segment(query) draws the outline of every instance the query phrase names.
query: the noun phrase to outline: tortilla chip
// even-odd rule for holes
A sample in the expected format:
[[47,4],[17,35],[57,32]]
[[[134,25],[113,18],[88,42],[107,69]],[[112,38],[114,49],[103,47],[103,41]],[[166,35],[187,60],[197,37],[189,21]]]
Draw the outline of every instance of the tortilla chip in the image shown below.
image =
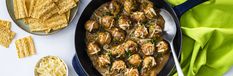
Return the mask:
[[[38,19],[42,16],[47,14],[50,13],[50,14],[45,17],[45,18],[49,18],[50,17],[54,14],[56,13],[52,13],[51,15],[50,11],[53,11],[54,9],[58,9],[56,5],[53,1],[54,0],[38,0],[34,9],[31,17],[33,18],[37,18]],[[40,2],[43,1],[45,2]]]
[[10,23],[11,22],[7,21],[0,20],[0,45],[4,46],[4,47],[8,48],[13,39],[15,35],[15,33],[10,30],[10,26],[11,28]]
[[29,37],[25,37],[21,39],[16,40],[16,43],[15,41],[18,56],[18,58],[22,58],[34,55],[36,54],[34,43],[31,36],[27,36]]
[[28,17],[27,8],[26,9],[26,4],[25,0],[14,0],[13,4],[14,2],[14,11],[15,19],[21,19],[27,17]]
[[66,12],[67,12],[76,6],[77,6],[75,1],[73,0],[57,0],[59,1],[55,2],[57,4],[60,11],[57,13],[62,14]]

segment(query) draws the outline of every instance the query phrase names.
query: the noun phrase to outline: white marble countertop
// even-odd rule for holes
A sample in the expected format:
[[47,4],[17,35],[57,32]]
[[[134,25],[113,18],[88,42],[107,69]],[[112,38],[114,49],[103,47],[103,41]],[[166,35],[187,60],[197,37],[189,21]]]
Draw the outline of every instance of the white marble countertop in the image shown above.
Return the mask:
[[[42,57],[49,55],[53,55],[58,56],[65,61],[69,69],[69,76],[77,76],[72,66],[72,59],[75,53],[74,37],[75,33],[76,24],[81,13],[80,13],[84,8],[79,9],[79,13],[78,14],[72,23],[66,28],[59,32],[52,35],[46,36],[41,36],[33,35],[29,33],[26,32],[17,26],[12,20],[9,14],[8,14],[5,2],[5,0],[0,0],[0,19],[7,20],[12,22],[12,31],[16,32],[16,35],[14,39],[10,45],[9,48],[5,48],[1,46],[0,47],[0,61],[1,59],[0,66],[1,67],[0,70],[1,76],[34,76],[34,67],[39,59]],[[15,40],[26,36],[31,36],[33,37],[37,53],[37,54],[30,57],[19,59],[17,56],[15,44],[14,45]],[[81,7],[85,7],[89,2],[91,0],[81,0]],[[225,76],[229,76],[233,75],[233,69],[226,73]]]

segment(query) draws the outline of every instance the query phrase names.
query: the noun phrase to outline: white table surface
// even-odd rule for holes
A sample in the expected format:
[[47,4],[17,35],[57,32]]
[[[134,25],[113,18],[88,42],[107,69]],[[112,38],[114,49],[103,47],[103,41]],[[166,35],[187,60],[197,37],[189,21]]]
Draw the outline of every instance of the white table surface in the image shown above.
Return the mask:
[[[69,76],[77,76],[72,66],[72,59],[75,54],[75,50],[74,39],[76,24],[81,13],[80,12],[83,11],[83,8],[79,9],[79,12],[75,19],[74,20],[68,27],[59,32],[52,35],[46,36],[41,36],[33,35],[24,31],[17,26],[12,20],[10,17],[10,15],[8,14],[5,2],[5,0],[0,0],[0,19],[7,20],[12,22],[12,31],[16,32],[16,35],[9,47],[10,48],[5,48],[1,46],[0,47],[0,72],[1,76],[34,76],[34,67],[39,59],[42,57],[49,55],[53,55],[58,56],[64,60],[68,67],[69,72]],[[30,57],[23,58],[21,59],[17,58],[16,48],[14,43],[16,39],[22,38],[26,36],[31,36],[33,37],[37,53],[37,54]],[[81,6],[81,7],[85,7],[86,5],[90,0],[81,0],[82,5]],[[229,76],[233,75],[233,67],[229,72],[225,74],[225,76]]]

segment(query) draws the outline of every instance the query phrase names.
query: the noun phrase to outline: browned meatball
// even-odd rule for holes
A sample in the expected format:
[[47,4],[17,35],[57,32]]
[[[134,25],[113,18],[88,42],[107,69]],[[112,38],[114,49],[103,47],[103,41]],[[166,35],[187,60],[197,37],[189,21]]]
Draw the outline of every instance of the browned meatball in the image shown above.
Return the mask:
[[131,18],[135,21],[139,21],[137,22],[141,21],[145,21],[145,17],[146,18],[144,14],[144,12],[134,12],[131,16]]
[[142,25],[141,25],[137,27],[134,32],[134,36],[138,38],[144,38],[148,35],[148,31],[146,27]]
[[134,66],[138,67],[141,63],[142,60],[139,54],[135,54],[131,56],[128,58],[129,63]]
[[92,20],[88,20],[85,24],[85,29],[90,32],[93,32],[91,31],[95,30],[99,28],[99,25],[96,21]]
[[126,51],[129,51],[133,53],[137,52],[137,51],[138,46],[137,43],[131,40],[129,40],[124,43],[124,47]]
[[112,37],[113,35],[113,41],[115,42],[116,41],[121,42],[125,39],[125,35],[124,31],[118,28],[113,28],[110,30]]
[[165,23],[165,22],[164,18],[160,15],[158,15],[157,21],[157,25],[159,25],[163,30]]
[[130,29],[131,25],[131,22],[129,18],[125,16],[121,16],[118,21],[118,24],[121,29],[126,30]]
[[124,47],[121,46],[123,45],[119,45],[111,48],[110,53],[114,56],[116,56],[116,58],[122,57],[125,53],[125,51]]
[[167,52],[169,47],[167,43],[165,41],[161,41],[157,43],[159,44],[156,45],[157,49],[157,51],[163,53]]
[[156,38],[160,36],[161,36],[162,32],[162,28],[160,26],[156,25],[153,25],[149,26],[149,38]]
[[99,32],[98,35],[98,42],[102,45],[109,44],[111,41],[111,37],[110,33],[106,32]]
[[117,61],[114,61],[112,65],[111,70],[115,72],[122,72],[126,70],[126,66],[124,61],[120,60],[115,60]]
[[129,14],[134,10],[136,9],[136,0],[125,0],[124,3],[124,10]]
[[152,8],[146,8],[144,11],[145,15],[148,19],[152,19],[156,17],[157,15],[154,9]]
[[100,47],[94,42],[92,42],[88,44],[87,47],[88,54],[92,55],[96,54],[100,51],[101,51]]
[[113,16],[104,16],[102,19],[101,17],[100,24],[102,24],[105,29],[109,29],[114,26],[114,21],[115,21]]
[[144,58],[142,66],[142,69],[146,70],[150,70],[152,68],[156,66],[156,62],[154,58],[155,57],[150,56],[145,58]]
[[125,76],[139,76],[139,73],[137,69],[131,68],[132,69],[127,69],[125,73]]
[[142,1],[142,4],[141,8],[145,14],[145,16],[149,19],[155,18],[157,14],[156,13],[156,12],[153,7],[153,3],[149,1]]
[[99,56],[97,62],[99,67],[104,67],[108,66],[111,62],[110,63],[110,58],[106,53],[105,55],[101,55],[100,58]]
[[110,4],[109,5],[109,9],[112,15],[113,14],[115,17],[120,11],[120,4],[116,1],[118,0],[112,0]]
[[150,42],[142,44],[141,48],[142,52],[146,55],[153,55],[155,51],[155,45]]

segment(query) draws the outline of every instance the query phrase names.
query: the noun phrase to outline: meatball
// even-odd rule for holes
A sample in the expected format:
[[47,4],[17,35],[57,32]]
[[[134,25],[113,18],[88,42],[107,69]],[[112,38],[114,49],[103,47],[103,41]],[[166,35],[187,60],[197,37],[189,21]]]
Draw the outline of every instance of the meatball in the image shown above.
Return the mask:
[[114,26],[114,21],[115,21],[113,16],[104,16],[102,19],[101,17],[100,24],[102,24],[102,25],[105,29],[109,29]]
[[97,62],[99,67],[105,67],[111,63],[110,61],[110,57],[106,54],[105,55],[101,55],[100,58],[99,56]]
[[140,21],[142,22],[146,20],[145,18],[146,18],[144,14],[144,12],[134,12],[131,16],[131,18],[135,21],[141,22]]
[[92,42],[88,44],[87,47],[88,54],[92,55],[96,54],[100,51],[101,51],[100,47],[94,42]]
[[116,46],[112,48],[111,47],[110,53],[114,56],[116,56],[116,58],[122,57],[125,53],[124,47],[120,46],[122,45],[117,45],[119,46]]
[[144,58],[142,66],[142,69],[147,70],[149,70],[155,66],[156,66],[156,63],[154,57],[149,56],[149,57]]
[[125,0],[123,6],[124,4],[124,10],[129,14],[134,10],[136,9],[136,0]]
[[145,56],[146,55],[153,55],[155,51],[155,47],[154,44],[153,44],[150,42],[142,44],[141,49]]
[[125,16],[121,16],[118,20],[118,24],[121,29],[126,30],[130,29],[131,23],[131,22],[129,18]]
[[118,28],[113,28],[110,30],[112,37],[113,35],[113,41],[116,42],[114,41],[121,42],[125,39],[125,35],[124,31]]
[[115,17],[120,11],[120,4],[116,1],[118,0],[112,0],[110,4],[109,5],[109,9],[112,15],[113,14]]
[[124,47],[126,51],[131,51],[129,52],[135,53],[136,52],[138,47],[137,43],[131,40],[129,40],[124,43]]
[[131,68],[132,69],[127,69],[125,73],[125,76],[139,76],[139,71],[137,69]]
[[140,54],[135,54],[131,56],[128,58],[129,63],[134,66],[138,67],[141,63],[142,60],[140,56],[138,55]]
[[149,38],[156,38],[160,36],[161,36],[162,32],[162,28],[160,26],[156,25],[153,25],[149,26]]
[[106,32],[99,32],[98,35],[98,41],[101,45],[108,44],[111,42],[111,37],[110,33]]
[[165,41],[161,41],[159,42],[158,42],[157,46],[156,44],[157,50],[158,52],[163,53],[167,52],[169,47],[167,43]]
[[157,16],[156,12],[153,7],[153,3],[149,1],[143,1],[142,4],[141,8],[143,12],[144,12],[146,17],[149,19],[151,19]]
[[148,19],[152,19],[156,17],[157,15],[154,9],[152,8],[147,8],[145,9],[144,10],[145,15]]
[[115,72],[119,72],[117,73],[122,72],[126,70],[126,66],[124,61],[120,60],[117,60],[113,62],[111,69],[111,71]]
[[146,27],[141,25],[137,27],[134,32],[134,36],[138,38],[144,38],[148,35],[148,31]]
[[165,22],[164,18],[160,15],[158,15],[157,21],[157,25],[159,25],[163,30],[165,23]]
[[85,29],[90,32],[93,32],[91,31],[95,30],[99,28],[99,25],[96,21],[92,20],[88,20],[85,24]]

